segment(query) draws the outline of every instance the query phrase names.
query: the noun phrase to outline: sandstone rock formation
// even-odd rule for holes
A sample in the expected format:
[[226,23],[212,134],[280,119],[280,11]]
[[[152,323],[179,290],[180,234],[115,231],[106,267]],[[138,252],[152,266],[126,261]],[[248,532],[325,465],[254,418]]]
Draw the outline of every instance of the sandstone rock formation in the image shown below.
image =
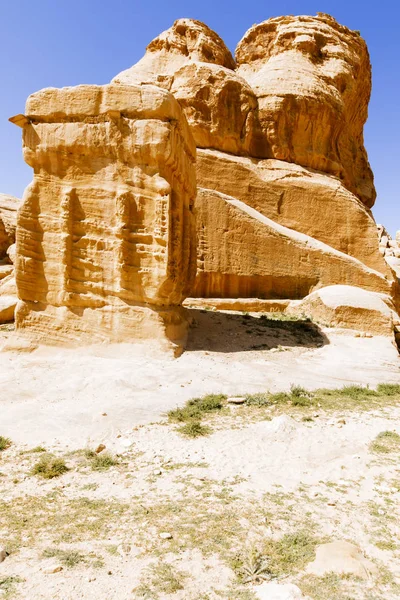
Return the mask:
[[238,73],[247,80],[258,97],[260,121],[273,157],[306,166],[339,176],[348,188],[371,208],[376,196],[371,172],[363,144],[363,126],[366,120],[371,87],[371,69],[366,44],[359,34],[339,25],[331,16],[319,13],[316,17],[302,16],[298,17],[290,16],[271,19],[249,29],[237,46],[236,55]]
[[113,83],[122,84],[135,84],[152,83],[170,90],[180,103],[186,116],[197,146],[201,148],[213,148],[234,154],[261,155],[258,146],[262,148],[264,143],[258,118],[258,103],[254,92],[246,82],[235,73],[235,62],[231,54],[220,37],[201,22],[189,19],[180,19],[168,30],[164,32],[149,44],[145,55],[136,65],[120,73],[113,79]]
[[153,337],[181,344],[185,337],[186,323],[179,306],[190,290],[195,273],[195,236],[193,210],[195,194],[195,148],[187,123],[177,102],[170,93],[154,86],[117,86],[111,85],[42,90],[28,98],[25,115],[29,123],[24,128],[24,158],[34,168],[34,178],[25,193],[18,223],[16,274],[20,302],[16,314],[17,328],[47,342],[124,341]]
[[15,241],[15,234],[17,218],[17,211],[21,203],[19,199],[9,195],[4,194],[0,194],[0,260],[5,259],[7,250]]
[[[237,66],[220,38],[205,25],[188,19],[180,20],[150,43],[144,56],[138,63],[114,78],[114,84],[155,83],[171,91],[182,106],[197,145],[197,194],[198,273],[192,296],[223,297],[300,298],[321,286],[342,283],[391,294],[396,286],[394,275],[379,253],[375,222],[368,208],[373,204],[375,193],[362,135],[370,92],[370,66],[366,44],[359,35],[340,25],[327,14],[314,17],[283,17],[267,21],[250,29],[239,44],[236,52]],[[298,233],[311,237],[300,250]]]
[[28,98],[26,113],[11,120],[24,128],[24,156],[35,172],[19,216],[16,253],[18,296],[17,327],[54,340],[128,340],[143,337],[161,337],[179,343],[184,339],[185,321],[179,304],[188,296],[223,298],[301,299],[326,286],[354,286],[393,299],[396,309],[400,306],[399,283],[380,247],[375,222],[370,211],[375,199],[373,179],[362,140],[371,86],[370,64],[366,44],[358,34],[340,25],[331,17],[320,13],[315,17],[278,17],[253,26],[238,44],[235,61],[220,37],[201,22],[181,18],[149,44],[140,62],[116,76],[110,85],[44,90]]

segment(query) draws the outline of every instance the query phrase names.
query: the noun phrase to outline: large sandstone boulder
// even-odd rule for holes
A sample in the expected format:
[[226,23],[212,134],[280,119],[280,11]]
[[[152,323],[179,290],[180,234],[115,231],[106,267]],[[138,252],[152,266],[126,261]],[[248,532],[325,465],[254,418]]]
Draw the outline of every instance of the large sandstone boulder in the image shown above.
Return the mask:
[[378,335],[393,336],[398,321],[398,317],[389,296],[346,285],[335,285],[322,288],[312,293],[300,302],[289,305],[287,312],[291,314],[306,315],[327,326],[350,329]]
[[354,192],[368,208],[373,205],[376,195],[373,183],[373,178],[363,143],[363,126],[367,118],[367,110],[371,89],[371,70],[368,52],[365,42],[358,33],[340,25],[331,16],[319,13],[317,17],[303,16],[290,16],[274,18],[250,28],[237,46],[236,57],[238,72],[251,86],[259,100],[259,115],[263,132],[268,140],[268,156],[295,163],[335,175],[341,178],[350,191]]
[[196,189],[195,176],[195,146],[185,118],[177,102],[170,93],[154,86],[124,86],[110,85],[41,90],[27,99],[24,133],[24,157],[36,174],[26,190],[18,219],[16,277],[20,301],[16,314],[16,328],[46,342],[127,341],[142,338],[157,338],[181,344],[187,327],[179,306],[191,288],[196,269],[195,238],[193,207]]
[[3,259],[6,255],[7,250],[15,241],[15,235],[17,216],[17,211],[21,203],[21,200],[12,196],[4,194],[0,194],[0,259]]

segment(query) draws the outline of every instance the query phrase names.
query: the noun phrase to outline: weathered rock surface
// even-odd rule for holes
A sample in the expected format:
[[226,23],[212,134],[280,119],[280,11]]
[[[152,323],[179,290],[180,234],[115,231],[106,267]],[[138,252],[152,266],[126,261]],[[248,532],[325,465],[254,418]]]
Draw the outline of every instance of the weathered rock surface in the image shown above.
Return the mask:
[[270,19],[249,29],[237,46],[236,53],[238,72],[250,85],[255,92],[259,102],[259,115],[263,132],[268,142],[269,156],[333,174],[341,178],[350,191],[354,192],[369,208],[373,205],[376,195],[373,183],[373,178],[363,143],[363,126],[367,118],[367,110],[371,89],[371,69],[367,47],[360,35],[339,24],[331,16],[319,13],[316,17],[306,16],[289,16]]
[[371,292],[361,288],[344,285],[336,285],[319,289],[303,299],[300,303],[290,304],[286,312],[299,315],[304,314],[327,326],[358,330],[378,335],[393,336],[394,326],[397,322],[398,318],[389,296]]
[[[238,157],[211,150],[199,150],[197,156],[197,182],[199,187],[215,190],[234,197],[280,224],[308,235],[338,250],[358,259],[370,267],[391,276],[390,271],[379,253],[378,241],[375,222],[371,214],[352,193],[348,191],[338,178],[323,174],[295,164],[276,160],[258,160],[242,157]],[[199,234],[203,228],[203,223],[199,220],[198,227]]]
[[298,299],[307,296],[311,290],[335,284],[357,285],[373,292],[392,293],[392,284],[380,272],[368,268],[364,263],[309,236],[278,224],[244,202],[232,197],[213,190],[199,188],[196,201],[199,239],[198,244],[198,268],[195,286],[191,295],[201,297],[223,297],[231,298],[244,297],[287,298]]
[[0,194],[0,259],[3,259],[6,255],[7,250],[15,241],[15,235],[17,216],[17,211],[21,203],[21,200],[12,196],[4,194]]
[[176,21],[170,29],[164,32],[149,44],[145,55],[137,64],[119,74],[113,79],[113,83],[132,84],[152,83],[165,88],[172,92],[182,107],[191,128],[197,147],[206,148],[214,148],[236,154],[263,155],[264,142],[258,118],[258,104],[256,96],[247,82],[235,73],[235,63],[231,54],[220,37],[203,23],[190,19],[181,19]]
[[363,555],[359,547],[345,541],[336,541],[329,543],[323,544],[317,547],[315,560],[308,566],[307,571],[312,574],[319,576],[323,576],[328,573],[347,574],[351,574],[366,580],[372,575],[377,574],[377,569],[375,565]]
[[30,122],[24,129],[24,158],[34,169],[34,180],[26,190],[18,222],[16,274],[19,299],[16,316],[17,329],[27,331],[45,342],[110,341],[126,341],[148,337],[170,340],[179,344],[184,338],[186,323],[179,305],[190,289],[195,273],[195,237],[193,207],[195,192],[195,147],[185,118],[177,102],[170,93],[154,86],[120,86],[111,85],[41,90],[27,100],[26,115]]

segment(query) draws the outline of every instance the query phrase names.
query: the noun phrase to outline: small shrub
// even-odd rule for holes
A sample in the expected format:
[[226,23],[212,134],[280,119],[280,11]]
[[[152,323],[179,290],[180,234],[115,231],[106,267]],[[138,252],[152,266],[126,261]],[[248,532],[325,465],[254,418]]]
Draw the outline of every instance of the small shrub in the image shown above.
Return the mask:
[[377,436],[370,446],[370,450],[375,453],[387,454],[400,451],[400,435],[393,431],[383,431]]
[[195,398],[188,400],[182,408],[178,408],[170,411],[167,414],[170,421],[181,422],[186,422],[195,419],[200,420],[203,414],[213,412],[219,410],[223,407],[223,401],[226,400],[226,396],[222,394],[209,394],[201,398]]
[[270,399],[273,404],[276,404],[289,403],[291,399],[291,395],[289,393],[283,392],[279,392],[271,394],[270,395]]
[[257,393],[255,394],[250,394],[246,395],[246,404],[250,406],[256,406],[260,407],[265,406],[270,406],[274,403],[271,400],[271,395],[267,393]]
[[212,431],[210,427],[202,425],[199,420],[194,420],[188,422],[177,430],[178,432],[187,437],[195,438],[197,437],[209,435]]
[[310,394],[306,389],[300,386],[296,385],[292,385],[290,389],[290,391],[292,398],[308,397]]
[[109,468],[118,464],[118,462],[114,456],[107,452],[103,452],[97,455],[96,453],[91,460],[91,465],[93,470],[99,471],[103,471],[109,469]]
[[400,384],[379,384],[377,387],[377,391],[379,395],[390,396],[394,396],[399,395],[400,397]]
[[64,550],[56,548],[50,548],[43,551],[43,558],[56,558],[65,566],[71,568],[84,561],[85,557],[79,552],[75,550]]
[[308,562],[310,562],[315,556],[316,539],[307,531],[300,531],[292,533],[286,534],[278,540],[269,540],[264,547],[264,553],[269,559],[271,571],[276,576],[287,575],[302,570]]
[[10,447],[12,443],[10,439],[3,436],[0,436],[0,451],[2,451]]
[[362,400],[367,397],[379,396],[375,390],[373,390],[368,387],[353,385],[349,385],[342,388],[338,390],[332,390],[339,395],[351,398],[355,400]]
[[85,448],[83,452],[84,456],[88,459],[92,459],[96,457],[97,455],[95,451],[89,448]]
[[42,453],[46,452],[46,448],[43,448],[45,447],[39,445],[39,446],[34,447],[32,450],[29,451],[32,453]]
[[271,573],[268,561],[257,548],[253,547],[242,557],[237,557],[232,565],[237,574],[239,581],[244,584],[250,583],[254,585],[262,583],[263,581],[271,579]]
[[51,454],[44,454],[37,463],[33,466],[32,473],[33,475],[37,475],[41,477],[46,479],[50,479],[55,478],[60,476],[69,470],[65,463],[64,459],[56,457]]

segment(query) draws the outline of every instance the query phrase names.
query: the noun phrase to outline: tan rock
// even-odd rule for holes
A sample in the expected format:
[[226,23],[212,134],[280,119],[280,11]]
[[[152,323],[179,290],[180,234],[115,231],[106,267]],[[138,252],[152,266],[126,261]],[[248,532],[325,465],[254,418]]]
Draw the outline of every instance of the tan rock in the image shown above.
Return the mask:
[[9,260],[12,264],[13,265],[15,264],[16,256],[16,244],[14,243],[8,247],[7,252],[6,251]]
[[351,574],[364,579],[368,579],[373,575],[377,575],[377,568],[370,560],[366,559],[358,547],[346,541],[337,541],[321,545],[316,548],[316,559],[307,567],[307,572],[319,576],[323,576],[329,573],[346,574]]
[[15,242],[15,233],[17,217],[17,211],[22,201],[12,196],[4,194],[0,194],[0,259],[5,257],[8,247]]
[[11,264],[0,264],[0,281],[9,276],[13,274],[14,270],[13,265]]
[[293,314],[310,316],[315,320],[327,326],[358,330],[362,332],[378,335],[392,336],[394,331],[394,318],[396,314],[389,296],[346,285],[334,285],[317,290],[294,305],[289,305],[287,312]]
[[[234,156],[211,150],[199,150],[197,157],[197,179],[199,187],[213,189],[234,197],[280,224],[320,240],[336,249],[360,260],[370,267],[391,276],[388,268],[378,251],[378,241],[375,222],[369,210],[364,207],[354,195],[345,188],[338,178],[320,173],[288,162],[273,160],[258,160]],[[199,234],[204,224],[198,222]]]
[[220,37],[203,23],[190,19],[180,19],[168,30],[164,32],[149,44],[145,55],[136,65],[118,75],[113,79],[113,83],[122,84],[134,84],[151,83],[165,88],[172,92],[182,107],[189,123],[197,146],[204,148],[215,148],[228,152],[239,154],[265,155],[265,143],[258,119],[258,104],[256,96],[246,81],[235,73],[235,61]]
[[18,301],[17,294],[16,284],[13,272],[0,280],[0,324],[5,323],[11,322],[14,320],[14,316],[16,307]]
[[0,297],[0,324],[12,322],[14,318],[15,309],[17,304],[17,298],[14,296],[9,296],[5,295]]
[[392,293],[393,283],[387,280],[380,272],[370,269],[360,261],[308,236],[278,224],[240,200],[213,190],[199,188],[196,203],[196,211],[198,222],[198,272],[195,286],[191,295],[195,297],[228,298],[246,297],[273,298],[303,298],[313,290],[323,286],[338,284],[358,285],[372,291]]
[[195,236],[193,210],[195,191],[195,146],[185,118],[177,102],[169,92],[153,86],[125,86],[107,85],[57,89],[49,88],[32,95],[27,101],[26,114],[31,124],[24,127],[24,158],[35,171],[33,182],[27,188],[18,218],[16,276],[20,301],[16,315],[17,329],[48,343],[66,343],[134,340],[140,338],[160,339],[180,344],[185,336],[186,324],[180,304],[188,294],[195,274]]
[[319,13],[316,17],[306,16],[290,16],[273,18],[250,28],[238,45],[236,52],[237,71],[252,87],[259,101],[259,115],[263,131],[268,141],[269,151],[267,156],[295,163],[335,175],[341,178],[350,191],[354,192],[369,208],[373,205],[376,195],[373,183],[373,177],[363,144],[363,126],[367,117],[367,109],[371,88],[371,69],[367,47],[360,35],[339,24],[331,16]]
[[235,62],[230,52],[221,38],[202,22],[190,19],[180,19],[175,21],[172,27],[159,35],[147,46],[145,55],[138,63],[114,77],[113,83],[124,84],[134,84],[149,83],[170,89],[175,72],[185,65],[195,62],[217,65],[233,70],[235,69]]

